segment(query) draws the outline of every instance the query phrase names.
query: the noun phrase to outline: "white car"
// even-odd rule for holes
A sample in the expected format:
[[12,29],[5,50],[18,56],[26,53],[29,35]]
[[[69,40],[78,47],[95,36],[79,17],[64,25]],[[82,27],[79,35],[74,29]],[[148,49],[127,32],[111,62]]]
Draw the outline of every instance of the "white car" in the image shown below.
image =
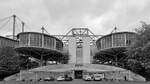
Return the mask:
[[46,81],[52,81],[56,80],[52,77],[47,77],[42,80]]
[[83,80],[87,81],[91,81],[92,79],[93,78],[89,75],[84,75],[83,78]]
[[19,78],[17,78],[16,81],[21,81],[21,79]]
[[104,74],[94,74],[93,76],[95,81],[98,81],[99,79],[99,81],[103,79],[104,79]]
[[17,78],[16,81],[26,81],[23,79]]
[[61,76],[60,75],[57,79],[57,81],[61,81],[65,80],[65,77]]

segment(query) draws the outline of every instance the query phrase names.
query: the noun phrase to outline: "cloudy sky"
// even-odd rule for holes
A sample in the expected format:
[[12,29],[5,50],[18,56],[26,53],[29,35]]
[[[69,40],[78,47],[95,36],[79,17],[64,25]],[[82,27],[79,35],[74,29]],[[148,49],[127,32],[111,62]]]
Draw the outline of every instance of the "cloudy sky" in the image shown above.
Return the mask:
[[[150,23],[150,0],[0,0],[0,19],[15,14],[23,20],[28,26],[25,30],[28,31],[40,31],[41,26],[45,26],[46,30],[51,34],[64,34],[68,32],[71,28],[86,27],[88,28],[96,34],[109,34],[116,25],[118,29],[118,31],[133,31],[133,30],[141,25],[140,21],[144,21],[148,23]],[[11,31],[11,27],[7,28],[0,28],[0,33],[2,34],[7,33]]]

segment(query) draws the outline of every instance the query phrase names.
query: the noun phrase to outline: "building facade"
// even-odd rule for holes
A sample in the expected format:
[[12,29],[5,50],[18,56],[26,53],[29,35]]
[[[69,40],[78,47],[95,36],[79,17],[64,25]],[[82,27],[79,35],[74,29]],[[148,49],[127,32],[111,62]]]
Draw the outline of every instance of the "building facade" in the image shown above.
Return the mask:
[[63,44],[60,40],[55,37],[49,35],[36,32],[21,32],[23,33],[19,33],[17,36],[19,41],[19,47],[32,47],[43,48],[57,50],[62,50],[63,48]]
[[[135,79],[145,81],[145,78],[144,78],[139,75],[133,73],[128,70],[113,66],[105,65],[101,64],[92,64],[91,59],[92,61],[92,57],[94,54],[96,49],[94,45],[95,44],[93,40],[93,35],[89,35],[90,31],[86,28],[76,28],[71,30],[72,35],[68,35],[69,39],[67,39],[68,43],[66,49],[69,54],[69,63],[67,64],[63,64],[49,65],[43,66],[25,71],[21,71],[21,72],[15,75],[14,80],[19,78],[19,80],[25,79],[26,80],[37,80],[48,77],[52,77],[57,78],[57,77],[67,75],[72,77],[73,78],[77,79],[81,79],[85,76],[83,75],[88,75],[92,76],[95,74],[103,74],[105,79],[116,80],[125,80],[124,77],[128,77],[128,80],[133,80]],[[40,55],[38,56],[41,60],[41,65],[43,62],[43,58],[48,59],[48,54],[50,58],[51,57],[55,57],[60,53],[56,51],[62,51],[63,49],[63,44],[61,40],[57,39],[57,38],[46,34],[34,32],[22,32],[17,35],[19,43],[17,47],[18,50],[22,52],[26,52],[31,55],[31,53],[36,55],[37,51]],[[112,48],[123,47],[127,47],[131,45],[134,41],[136,37],[136,34],[131,32],[116,32],[118,33],[113,33],[102,37],[97,40],[96,43],[98,49],[101,50]],[[7,79],[8,78],[4,79],[7,80]]]
[[18,46],[19,42],[19,41],[8,38],[0,36],[0,48],[5,47],[13,47],[14,48]]
[[135,42],[136,36],[136,34],[132,32],[115,32],[117,33],[112,33],[104,36],[100,38],[96,41],[97,48],[100,50],[108,49],[112,48],[123,47],[128,47]]

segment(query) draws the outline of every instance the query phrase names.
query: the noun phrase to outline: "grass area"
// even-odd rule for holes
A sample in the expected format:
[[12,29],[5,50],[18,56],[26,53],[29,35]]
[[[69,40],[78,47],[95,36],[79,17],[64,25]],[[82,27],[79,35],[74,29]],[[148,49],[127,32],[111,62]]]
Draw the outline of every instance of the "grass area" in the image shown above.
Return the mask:
[[78,79],[71,81],[57,81],[43,82],[39,82],[33,81],[35,82],[31,82],[27,81],[29,82],[25,81],[27,82],[16,81],[12,81],[4,82],[5,81],[0,82],[0,84],[150,84],[150,82],[136,82],[122,81],[117,81],[119,82],[115,81],[89,81],[77,80]]

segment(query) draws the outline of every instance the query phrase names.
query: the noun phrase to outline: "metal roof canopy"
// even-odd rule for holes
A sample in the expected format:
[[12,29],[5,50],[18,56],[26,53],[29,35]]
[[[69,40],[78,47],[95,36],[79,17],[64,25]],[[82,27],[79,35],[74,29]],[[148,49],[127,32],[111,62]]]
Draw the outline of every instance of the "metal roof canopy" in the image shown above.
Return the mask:
[[76,37],[77,41],[78,42],[82,41],[82,37],[90,37],[91,39],[91,45],[95,44],[96,40],[102,36],[104,35],[95,35],[92,31],[87,28],[72,28],[71,30],[64,35],[52,35],[58,38],[63,41],[64,44],[68,44],[68,42],[71,36],[72,37]]

